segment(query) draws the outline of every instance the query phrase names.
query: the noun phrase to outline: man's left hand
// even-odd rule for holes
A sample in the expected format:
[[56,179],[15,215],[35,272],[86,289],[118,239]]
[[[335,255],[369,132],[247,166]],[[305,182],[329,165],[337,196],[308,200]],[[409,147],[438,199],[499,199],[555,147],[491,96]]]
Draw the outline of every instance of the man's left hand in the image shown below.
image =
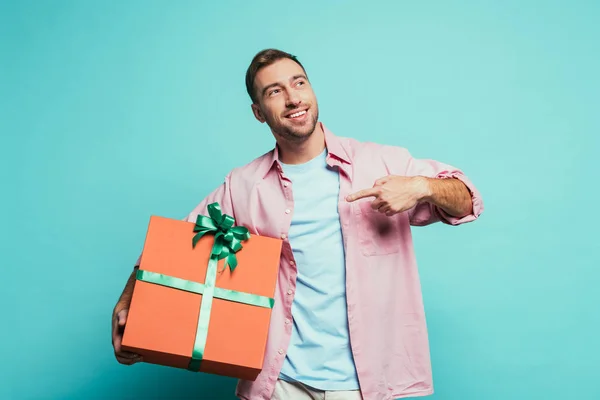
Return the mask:
[[375,210],[388,216],[403,212],[412,208],[419,202],[430,196],[430,189],[427,177],[418,176],[410,177],[390,175],[377,180],[372,188],[361,190],[348,196],[346,200],[350,202],[369,197],[374,197],[371,207]]

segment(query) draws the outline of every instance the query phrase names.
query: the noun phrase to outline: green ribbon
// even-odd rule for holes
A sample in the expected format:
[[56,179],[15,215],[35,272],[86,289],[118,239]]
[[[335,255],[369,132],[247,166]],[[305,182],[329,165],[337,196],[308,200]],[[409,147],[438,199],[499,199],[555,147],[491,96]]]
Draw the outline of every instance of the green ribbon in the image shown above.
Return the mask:
[[257,295],[215,287],[218,261],[225,258],[224,270],[229,266],[232,272],[237,266],[237,259],[235,253],[242,249],[242,241],[251,238],[248,229],[244,227],[234,227],[234,217],[222,214],[219,203],[213,203],[207,206],[210,217],[198,215],[194,231],[198,233],[192,238],[192,245],[194,249],[201,237],[208,233],[214,233],[215,237],[208,264],[206,278],[204,284],[174,277],[142,270],[137,270],[136,279],[143,281],[202,295],[200,310],[195,340],[191,359],[187,369],[195,372],[199,371],[205,349],[213,297],[236,302],[266,308],[272,308],[274,304],[274,299]]
[[215,239],[211,254],[211,258],[214,256],[219,260],[226,258],[224,269],[229,265],[232,273],[237,266],[237,259],[235,253],[239,251],[242,247],[241,241],[251,238],[247,228],[240,226],[233,226],[234,222],[234,218],[228,215],[222,214],[220,207],[217,203],[213,203],[207,206],[210,217],[198,215],[195,227],[193,232],[198,232],[194,237],[192,241],[194,247],[203,236],[208,233],[215,233]]
[[[139,280],[196,294],[204,294],[205,288],[204,284],[171,276],[138,269],[136,277]],[[220,288],[216,287],[214,291],[214,297],[217,298],[234,302],[266,308],[272,308],[274,304],[274,299],[268,297],[232,290]]]

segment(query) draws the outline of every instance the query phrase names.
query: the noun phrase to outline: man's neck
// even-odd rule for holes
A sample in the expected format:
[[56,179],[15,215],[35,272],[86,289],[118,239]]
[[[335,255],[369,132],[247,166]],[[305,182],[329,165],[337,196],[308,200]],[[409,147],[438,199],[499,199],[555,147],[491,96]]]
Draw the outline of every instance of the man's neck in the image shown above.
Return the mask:
[[282,163],[294,165],[295,164],[303,164],[313,159],[323,152],[325,148],[325,136],[320,123],[317,123],[313,132],[308,139],[302,142],[291,142],[283,140],[276,141],[279,148],[279,158]]

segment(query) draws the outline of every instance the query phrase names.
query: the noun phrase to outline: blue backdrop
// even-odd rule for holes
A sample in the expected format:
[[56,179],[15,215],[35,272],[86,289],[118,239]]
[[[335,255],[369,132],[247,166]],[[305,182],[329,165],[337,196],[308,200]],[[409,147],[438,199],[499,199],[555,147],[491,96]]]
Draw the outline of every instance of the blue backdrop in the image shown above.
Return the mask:
[[488,1],[352,2],[132,1],[0,1],[0,97],[2,237],[0,241],[2,271],[3,337],[0,346],[0,399],[104,399],[190,397],[233,400],[235,380],[150,365],[120,366],[112,354],[110,322],[112,309],[141,250],[150,214],[181,218],[222,181],[228,171],[271,149],[274,141],[267,127],[254,120],[244,85],[244,73],[254,53],[266,47],[277,47],[297,55],[306,67],[320,102],[322,120],[338,135],[405,146],[417,157],[433,158],[461,167],[482,191],[487,209],[478,222],[455,228],[439,225],[414,229],[429,328],[437,400],[598,399],[599,317],[598,194],[595,165],[599,146],[600,3],[596,1]]

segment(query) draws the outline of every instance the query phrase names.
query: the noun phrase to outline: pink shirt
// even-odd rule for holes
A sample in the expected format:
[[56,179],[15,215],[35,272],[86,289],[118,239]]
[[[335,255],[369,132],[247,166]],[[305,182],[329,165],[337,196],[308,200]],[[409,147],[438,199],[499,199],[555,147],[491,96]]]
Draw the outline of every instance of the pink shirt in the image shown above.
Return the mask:
[[[323,126],[328,152],[327,163],[340,169],[339,211],[346,254],[348,320],[351,344],[362,394],[365,400],[391,399],[432,394],[433,389],[427,329],[419,278],[411,234],[411,225],[424,225],[439,221],[455,225],[475,220],[484,210],[479,192],[460,170],[440,162],[412,158],[407,149],[337,137]],[[244,225],[253,234],[284,239],[279,275],[263,370],[256,381],[239,381],[236,393],[241,399],[266,400],[271,398],[291,335],[291,307],[294,296],[297,271],[287,236],[294,207],[292,184],[283,174],[276,148],[242,167],[233,169],[227,176],[224,183],[204,199],[187,217],[187,221],[195,223],[197,214],[207,215],[207,205],[218,201],[224,213],[234,216],[237,225]],[[447,178],[454,177],[463,181],[472,192],[473,214],[458,219],[429,204],[421,204],[409,211],[389,217],[370,209],[371,197],[349,204],[344,198],[349,194],[372,186],[377,179],[389,175],[416,176]]]

